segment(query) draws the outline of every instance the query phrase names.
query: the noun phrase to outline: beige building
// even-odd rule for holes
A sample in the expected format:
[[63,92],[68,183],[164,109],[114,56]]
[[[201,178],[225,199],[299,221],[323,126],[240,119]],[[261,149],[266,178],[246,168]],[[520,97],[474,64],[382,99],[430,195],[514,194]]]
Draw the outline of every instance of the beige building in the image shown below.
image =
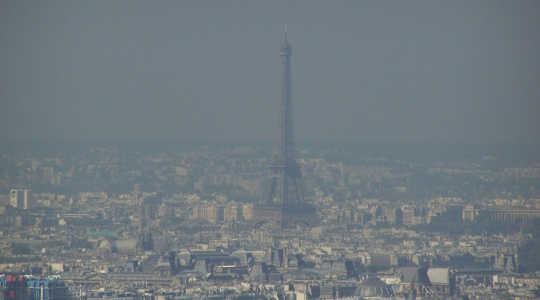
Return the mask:
[[478,214],[478,210],[473,207],[475,206],[471,205],[467,205],[463,208],[462,213],[462,220],[465,222],[473,222]]
[[9,194],[10,200],[10,205],[16,208],[23,209],[27,209],[31,208],[31,190],[27,189],[11,189]]
[[205,203],[200,205],[193,208],[192,219],[204,219],[212,223],[217,223],[218,219],[218,209],[215,204],[207,203]]
[[253,219],[254,217],[253,209],[253,205],[251,204],[246,204],[242,205],[242,213],[244,220],[248,221]]

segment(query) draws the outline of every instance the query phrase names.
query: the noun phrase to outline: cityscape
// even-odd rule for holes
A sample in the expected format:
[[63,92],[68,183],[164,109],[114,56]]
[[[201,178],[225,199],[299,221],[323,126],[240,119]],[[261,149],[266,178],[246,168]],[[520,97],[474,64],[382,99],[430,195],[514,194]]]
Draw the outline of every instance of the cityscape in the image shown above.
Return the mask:
[[217,139],[200,136],[196,139],[109,139],[105,141],[69,139],[58,141],[43,139],[10,141],[0,146],[0,300],[92,300],[255,299],[300,300],[315,299],[540,299],[540,148],[537,142],[494,141],[474,143],[448,140],[422,140],[346,139],[323,136],[318,140],[309,141],[298,134],[298,113],[305,109],[296,100],[296,58],[307,54],[308,49],[293,52],[293,41],[301,38],[289,32],[291,25],[283,25],[275,44],[273,65],[279,65],[279,73],[273,74],[280,87],[272,104],[275,121],[272,141]]

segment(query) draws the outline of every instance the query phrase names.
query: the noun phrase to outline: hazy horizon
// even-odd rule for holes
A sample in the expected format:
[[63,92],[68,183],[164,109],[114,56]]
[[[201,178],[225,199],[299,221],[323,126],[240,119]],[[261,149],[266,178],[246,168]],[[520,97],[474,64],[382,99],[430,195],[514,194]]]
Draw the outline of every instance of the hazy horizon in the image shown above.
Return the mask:
[[16,141],[106,141],[140,140],[187,141],[194,140],[227,141],[249,140],[276,141],[278,136],[280,81],[279,47],[284,23],[288,24],[289,38],[293,48],[292,62],[293,98],[296,137],[299,143],[312,140],[427,142],[487,144],[494,143],[538,144],[540,140],[540,86],[540,62],[537,51],[540,47],[540,4],[536,1],[507,2],[503,1],[412,1],[402,2],[378,1],[273,1],[269,2],[141,1],[3,1],[0,6],[0,94],[3,109],[0,114],[0,138],[9,143]]

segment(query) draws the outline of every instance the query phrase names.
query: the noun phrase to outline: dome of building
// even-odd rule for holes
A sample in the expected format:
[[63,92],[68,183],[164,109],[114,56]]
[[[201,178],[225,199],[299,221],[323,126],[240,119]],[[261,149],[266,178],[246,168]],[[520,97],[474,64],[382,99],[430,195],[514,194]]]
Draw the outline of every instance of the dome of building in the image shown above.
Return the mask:
[[112,250],[112,246],[111,242],[106,239],[102,239],[104,240],[100,240],[98,244],[98,249],[102,251],[110,252]]
[[355,296],[363,298],[378,297],[376,298],[387,297],[393,297],[394,293],[391,287],[375,276],[368,276],[358,287],[355,292]]

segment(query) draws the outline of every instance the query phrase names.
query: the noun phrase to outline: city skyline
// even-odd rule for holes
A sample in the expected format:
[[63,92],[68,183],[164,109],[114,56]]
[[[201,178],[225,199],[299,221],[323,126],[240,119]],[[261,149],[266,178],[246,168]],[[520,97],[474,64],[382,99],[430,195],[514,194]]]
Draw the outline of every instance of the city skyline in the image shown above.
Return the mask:
[[0,2],[0,166],[0,300],[158,300],[203,299],[222,300],[427,299],[538,299],[540,295],[540,88],[540,68],[537,51],[540,45],[540,2],[491,0],[329,1],[318,0],[234,1],[172,1],[120,0],[64,1],[9,0]]

